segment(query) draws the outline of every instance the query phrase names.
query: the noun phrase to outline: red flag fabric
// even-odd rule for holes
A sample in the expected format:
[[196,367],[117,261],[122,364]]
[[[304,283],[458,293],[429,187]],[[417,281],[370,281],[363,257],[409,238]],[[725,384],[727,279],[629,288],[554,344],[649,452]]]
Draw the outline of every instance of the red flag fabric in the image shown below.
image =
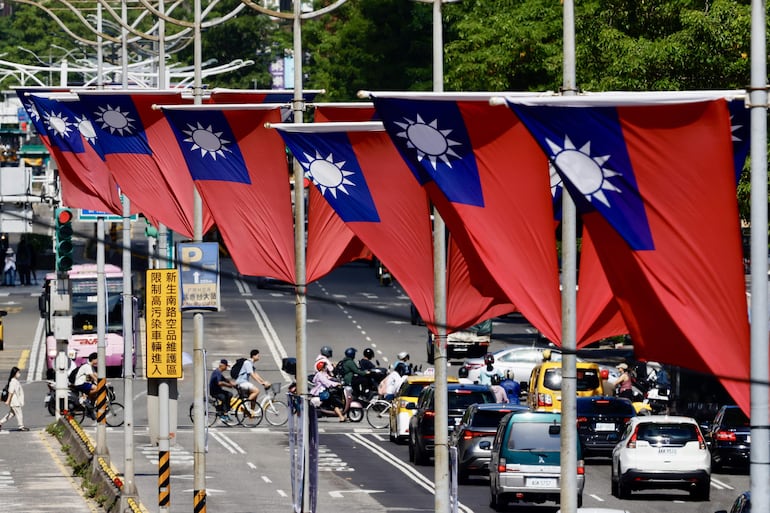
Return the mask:
[[[194,236],[194,185],[168,123],[159,110],[153,110],[153,105],[186,103],[179,92],[165,91],[88,91],[78,92],[82,104],[93,125],[107,165],[118,182],[123,193],[148,217],[157,220],[177,232],[190,237]],[[204,234],[213,224],[213,219],[204,204],[202,216]]]
[[731,396],[747,412],[749,408],[749,329],[736,194],[730,115],[726,100],[663,104],[592,104],[590,99],[571,105],[525,105],[509,102],[554,164],[583,215],[584,224],[589,228],[596,250],[632,337],[637,357],[673,364],[718,376]]
[[204,201],[209,207],[237,268],[243,275],[266,276],[295,284],[295,271],[293,219],[288,169],[283,143],[277,133],[264,127],[265,122],[280,122],[280,109],[276,107],[248,109],[222,109],[217,106],[163,108],[173,133],[171,142],[179,145],[186,171],[193,177]]
[[[380,124],[350,124],[337,127],[326,125],[319,129],[318,125],[283,125],[278,129],[287,144],[314,184],[345,223],[380,259],[404,288],[428,327],[435,332],[433,292],[433,253],[429,203],[426,193],[412,177],[385,133],[379,130]],[[495,300],[483,301],[465,279],[465,289],[458,285],[451,287],[452,294],[457,294],[458,301],[447,301],[447,330],[451,332],[495,315],[512,311],[512,305],[500,306]]]

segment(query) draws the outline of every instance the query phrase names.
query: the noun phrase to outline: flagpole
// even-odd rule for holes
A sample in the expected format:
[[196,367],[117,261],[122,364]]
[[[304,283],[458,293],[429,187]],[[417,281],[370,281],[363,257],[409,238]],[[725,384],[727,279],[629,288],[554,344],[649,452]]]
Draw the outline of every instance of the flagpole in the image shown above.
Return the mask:
[[751,71],[751,83],[749,91],[749,105],[751,109],[751,247],[751,364],[750,368],[751,422],[752,449],[750,463],[750,485],[752,508],[756,511],[770,511],[770,489],[767,485],[770,479],[770,392],[767,385],[769,376],[768,367],[768,265],[767,152],[767,72],[766,23],[765,2],[761,0],[752,0]]
[[[576,207],[570,195],[563,188],[562,201],[562,310],[562,377],[561,448],[561,488],[560,497],[561,511],[568,513],[575,513],[577,508],[577,456],[576,403],[577,392],[576,379],[576,312],[577,236]],[[568,96],[576,95],[574,4],[574,0],[563,0],[563,76],[562,95]]]

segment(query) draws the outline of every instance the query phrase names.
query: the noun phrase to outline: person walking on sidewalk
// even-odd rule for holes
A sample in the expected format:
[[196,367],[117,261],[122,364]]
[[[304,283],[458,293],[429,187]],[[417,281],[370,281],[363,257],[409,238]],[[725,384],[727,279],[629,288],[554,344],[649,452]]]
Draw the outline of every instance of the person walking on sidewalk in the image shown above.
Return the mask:
[[8,382],[8,397],[5,402],[10,408],[10,411],[0,419],[0,429],[11,418],[15,417],[19,427],[18,431],[30,431],[24,426],[22,409],[24,405],[24,393],[18,378],[21,372],[19,368],[14,366],[11,370]]

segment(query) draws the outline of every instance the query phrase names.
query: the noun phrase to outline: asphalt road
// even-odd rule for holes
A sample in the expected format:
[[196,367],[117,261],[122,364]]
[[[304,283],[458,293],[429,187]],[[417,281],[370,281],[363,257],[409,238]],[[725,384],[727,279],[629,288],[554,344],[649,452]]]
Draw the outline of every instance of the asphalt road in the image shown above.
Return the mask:
[[[433,466],[417,467],[407,462],[407,447],[388,442],[387,432],[375,432],[366,424],[342,424],[321,419],[318,511],[433,511]],[[389,365],[400,350],[410,351],[412,360],[425,366],[426,330],[409,322],[409,300],[397,286],[379,287],[374,269],[364,264],[351,264],[308,286],[308,354],[315,355],[322,345],[331,345],[339,358],[346,347],[373,348],[381,365]],[[286,428],[237,428],[217,427],[209,431],[206,459],[206,483],[209,511],[273,513],[291,510],[291,486]],[[220,313],[206,314],[204,324],[208,369],[222,357],[232,360],[256,347],[264,355],[257,369],[272,383],[286,379],[279,369],[281,357],[295,355],[294,296],[292,289],[278,284],[258,290],[254,281],[222,278],[223,309]],[[620,501],[610,495],[608,461],[599,459],[588,461],[584,506],[616,507],[639,513],[708,513],[727,508],[736,495],[749,487],[749,475],[738,473],[713,475],[711,502],[693,502],[682,492],[655,491],[635,493],[630,500]],[[23,290],[0,290],[0,307],[13,311],[5,320],[7,350],[0,352],[0,368],[3,372],[21,360],[27,370],[37,369],[42,354],[34,339],[37,328],[37,289]],[[193,435],[188,410],[192,395],[191,367],[186,368],[186,377],[179,382],[180,396],[177,405],[177,430],[171,458],[171,513],[192,511],[193,485]],[[147,423],[146,385],[142,378],[134,384],[135,426],[134,450],[135,476],[141,502],[151,511],[157,511],[157,448],[150,439]],[[27,426],[40,432],[52,419],[43,408],[45,384],[25,373]],[[512,343],[531,343],[536,334],[530,326],[515,316],[496,322],[493,350]],[[460,512],[490,512],[487,481],[480,479],[459,488]],[[108,427],[108,446],[112,463],[122,472],[125,463],[123,429]],[[192,322],[186,318],[184,332],[185,351],[192,353]],[[23,458],[23,448],[4,443],[3,451],[19,451],[18,466],[31,465]],[[554,506],[531,506],[510,510],[555,512]],[[113,380],[120,402],[124,402],[122,380]],[[95,440],[95,427],[87,424],[85,428]],[[29,349],[29,359],[24,359],[22,349]],[[6,493],[0,485],[0,503]]]

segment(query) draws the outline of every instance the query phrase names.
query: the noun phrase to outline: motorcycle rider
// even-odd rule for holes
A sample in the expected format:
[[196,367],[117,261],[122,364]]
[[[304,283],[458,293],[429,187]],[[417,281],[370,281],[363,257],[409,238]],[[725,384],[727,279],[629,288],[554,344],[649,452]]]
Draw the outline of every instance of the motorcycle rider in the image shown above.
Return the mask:
[[[316,372],[312,381],[314,385],[310,392],[318,401],[320,406],[325,408],[332,409],[338,417],[340,422],[344,422],[347,420],[345,416],[342,412],[339,396],[335,393],[331,393],[330,389],[337,387],[341,384],[333,379],[326,368],[326,363],[322,360],[316,361]],[[322,392],[327,392],[328,397],[322,399]]]
[[332,364],[331,359],[333,355],[333,351],[331,347],[327,345],[321,347],[319,355],[315,358],[315,365],[316,369],[319,361],[324,361],[324,368],[328,374],[332,374],[334,369],[334,365]]
[[501,376],[498,374],[493,374],[491,377],[491,383],[490,388],[494,394],[497,403],[501,403],[505,404],[509,403],[507,394],[505,389],[501,385]]
[[367,371],[374,370],[377,366],[374,361],[371,360],[374,358],[374,351],[368,347],[363,350],[363,358],[359,362],[359,366],[361,370]]
[[391,372],[383,379],[378,388],[378,393],[386,400],[391,400],[398,391],[406,377],[406,365],[404,362],[398,361]]
[[345,356],[342,361],[342,369],[343,373],[342,378],[343,383],[347,386],[351,386],[356,397],[363,396],[363,391],[369,384],[368,372],[359,368],[354,359],[357,351],[354,347],[350,347],[345,350]]
[[404,364],[404,369],[405,375],[412,375],[413,371],[413,367],[410,361],[410,356],[408,352],[404,351],[398,353],[397,357],[398,361]]
[[500,384],[506,392],[508,399],[508,404],[520,404],[520,399],[521,387],[518,381],[514,380],[514,374],[512,370],[507,370],[505,373],[505,377]]
[[484,363],[487,366],[480,371],[478,381],[480,385],[492,386],[492,376],[497,375],[501,380],[503,376],[501,371],[495,368],[494,365],[495,359],[493,353],[487,353],[484,357]]

